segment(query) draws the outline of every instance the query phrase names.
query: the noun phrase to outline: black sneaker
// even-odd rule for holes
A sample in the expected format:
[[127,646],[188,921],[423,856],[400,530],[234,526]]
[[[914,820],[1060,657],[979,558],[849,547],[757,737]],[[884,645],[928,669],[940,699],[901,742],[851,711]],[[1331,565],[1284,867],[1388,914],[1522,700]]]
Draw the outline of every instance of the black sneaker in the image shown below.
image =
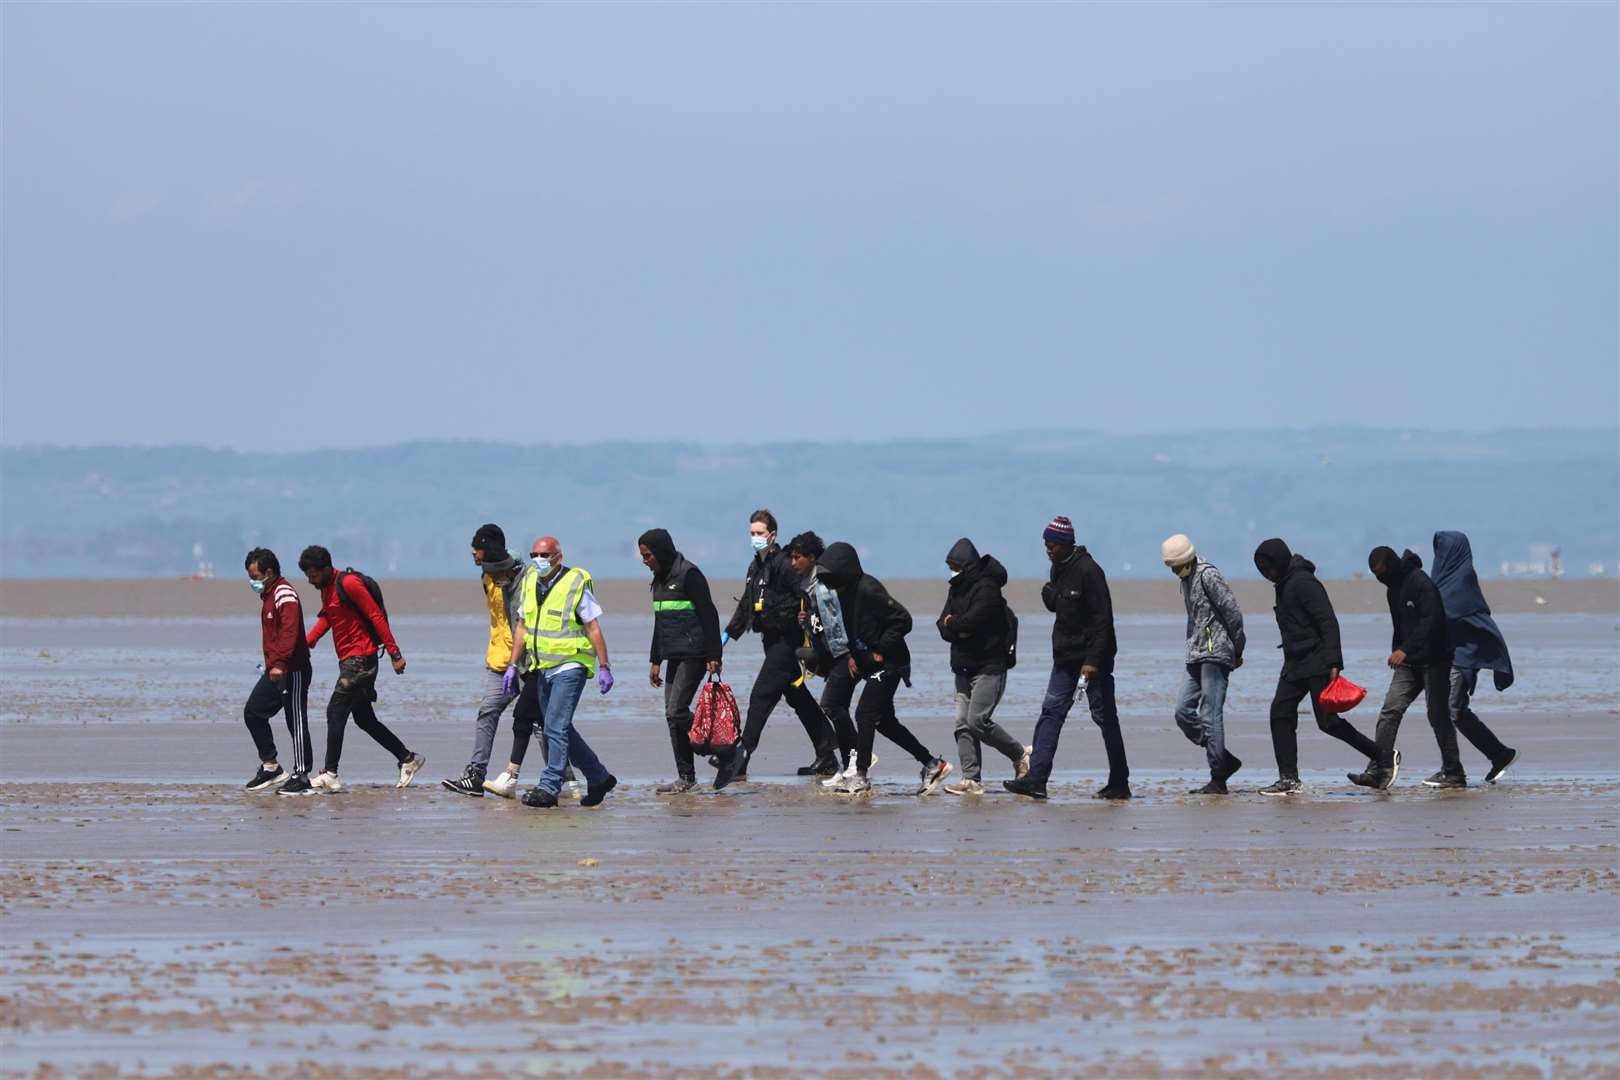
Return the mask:
[[307,774],[299,773],[291,776],[279,788],[278,795],[291,796],[315,794]]
[[600,785],[588,785],[586,794],[580,798],[580,805],[584,807],[592,807],[600,804],[605,798],[617,785],[616,777],[609,773]]
[[689,793],[698,786],[695,778],[680,777],[674,781],[655,787],[655,793],[661,795],[673,795]]
[[1516,749],[1507,748],[1505,755],[1497,760],[1493,761],[1490,769],[1485,776],[1485,783],[1495,783],[1508,768],[1515,762],[1518,755]]
[[1465,774],[1457,773],[1448,773],[1440,771],[1423,781],[1424,786],[1437,789],[1450,790],[1456,790],[1468,788]]
[[1032,780],[1027,778],[1002,781],[1005,790],[1037,800],[1047,800],[1047,794],[1045,782]]
[[1219,778],[1212,778],[1206,785],[1198,789],[1193,789],[1188,793],[1198,795],[1225,795],[1229,793],[1224,780]]
[[1287,796],[1300,792],[1303,786],[1298,778],[1285,776],[1280,778],[1270,786],[1261,789],[1260,794],[1274,796]]
[[716,791],[722,789],[740,778],[745,778],[748,754],[745,748],[738,744],[728,755],[717,755],[719,763],[713,786]]
[[1094,793],[1093,798],[1105,800],[1120,801],[1132,799],[1132,795],[1127,783],[1123,782],[1110,782],[1101,789]]
[[557,796],[542,789],[537,786],[531,789],[522,796],[521,801],[523,805],[538,808],[555,808],[558,804]]
[[1392,777],[1378,768],[1374,765],[1370,764],[1363,772],[1346,774],[1348,780],[1355,785],[1381,791],[1391,785]]
[[249,791],[260,791],[273,788],[286,782],[289,778],[289,774],[278,765],[272,770],[267,770],[261,765],[255,774],[245,785],[245,789]]
[[836,758],[829,756],[819,758],[808,766],[799,767],[796,771],[796,775],[803,777],[813,777],[823,778],[834,775],[840,771]]
[[1226,750],[1221,768],[1212,771],[1212,781],[1223,784],[1242,768],[1242,761]]
[[459,778],[441,780],[442,785],[445,789],[471,797],[484,797],[483,785],[486,778],[486,771],[469,766]]

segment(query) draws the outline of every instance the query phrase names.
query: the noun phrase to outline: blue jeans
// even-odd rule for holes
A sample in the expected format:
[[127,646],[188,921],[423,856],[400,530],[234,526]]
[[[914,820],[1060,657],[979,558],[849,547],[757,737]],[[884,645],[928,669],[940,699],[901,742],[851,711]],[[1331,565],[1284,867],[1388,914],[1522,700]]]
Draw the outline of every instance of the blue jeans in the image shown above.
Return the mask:
[[573,715],[588,676],[583,666],[554,672],[541,671],[531,677],[524,691],[534,685],[543,719],[543,737],[546,754],[546,766],[536,786],[554,797],[560,792],[565,769],[570,763],[580,770],[589,786],[598,786],[609,774],[590,747],[574,728]]
[[[1028,780],[1044,784],[1050,777],[1061,730],[1075,699],[1079,676],[1078,664],[1054,666],[1034,734],[1034,747]],[[1129,774],[1115,700],[1113,674],[1099,672],[1088,680],[1086,695],[1091,718],[1100,729],[1109,763],[1109,785],[1126,784]]]
[[504,671],[497,671],[486,668],[483,676],[476,722],[475,746],[469,767],[485,772],[490,762],[493,744],[500,717],[518,695],[516,688],[510,693],[503,691]]
[[1176,723],[1189,740],[1206,749],[1207,760],[1212,773],[1225,765],[1224,723],[1223,712],[1230,674],[1229,670],[1219,663],[1205,661],[1187,665],[1187,673],[1183,681],[1175,714]]

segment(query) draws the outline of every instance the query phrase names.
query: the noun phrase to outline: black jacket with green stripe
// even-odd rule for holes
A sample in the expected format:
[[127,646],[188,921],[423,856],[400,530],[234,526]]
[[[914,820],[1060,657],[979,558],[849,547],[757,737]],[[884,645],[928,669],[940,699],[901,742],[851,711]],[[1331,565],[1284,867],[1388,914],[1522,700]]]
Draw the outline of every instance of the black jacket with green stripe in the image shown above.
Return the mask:
[[677,553],[667,573],[652,582],[651,588],[654,618],[650,657],[651,663],[692,658],[715,660],[721,659],[720,630],[718,616],[707,581],[700,569]]

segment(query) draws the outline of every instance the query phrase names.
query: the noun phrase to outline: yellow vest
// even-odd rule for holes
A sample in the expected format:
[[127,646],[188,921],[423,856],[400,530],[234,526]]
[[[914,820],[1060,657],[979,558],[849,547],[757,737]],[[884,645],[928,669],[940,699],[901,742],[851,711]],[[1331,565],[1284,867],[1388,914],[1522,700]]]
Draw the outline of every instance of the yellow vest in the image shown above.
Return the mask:
[[513,649],[513,630],[509,623],[503,589],[490,575],[484,574],[482,578],[490,620],[490,635],[485,665],[492,671],[504,671],[511,662]]
[[542,601],[539,597],[539,574],[527,574],[523,587],[523,614],[525,633],[525,670],[535,671],[558,667],[568,663],[582,663],[589,675],[595,675],[597,660],[593,646],[577,616],[578,603],[592,583],[591,575],[581,568],[566,568],[557,578]]

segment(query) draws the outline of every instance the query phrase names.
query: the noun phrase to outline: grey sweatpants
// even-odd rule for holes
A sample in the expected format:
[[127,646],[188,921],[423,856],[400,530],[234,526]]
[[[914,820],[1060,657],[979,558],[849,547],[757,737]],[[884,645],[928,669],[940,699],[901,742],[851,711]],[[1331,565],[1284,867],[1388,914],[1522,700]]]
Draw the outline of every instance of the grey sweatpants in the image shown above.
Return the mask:
[[1007,678],[1005,671],[992,674],[967,675],[958,673],[955,677],[955,738],[965,779],[981,780],[981,744],[987,744],[1016,763],[1023,757],[1024,745],[991,718],[1004,692]]
[[1420,693],[1425,696],[1427,716],[1441,753],[1442,771],[1449,775],[1463,775],[1459,757],[1456,729],[1451,718],[1449,703],[1451,683],[1449,662],[1420,668],[1403,665],[1393,669],[1390,685],[1377,722],[1376,737],[1379,766],[1386,771],[1392,768],[1395,744],[1402,717]]

